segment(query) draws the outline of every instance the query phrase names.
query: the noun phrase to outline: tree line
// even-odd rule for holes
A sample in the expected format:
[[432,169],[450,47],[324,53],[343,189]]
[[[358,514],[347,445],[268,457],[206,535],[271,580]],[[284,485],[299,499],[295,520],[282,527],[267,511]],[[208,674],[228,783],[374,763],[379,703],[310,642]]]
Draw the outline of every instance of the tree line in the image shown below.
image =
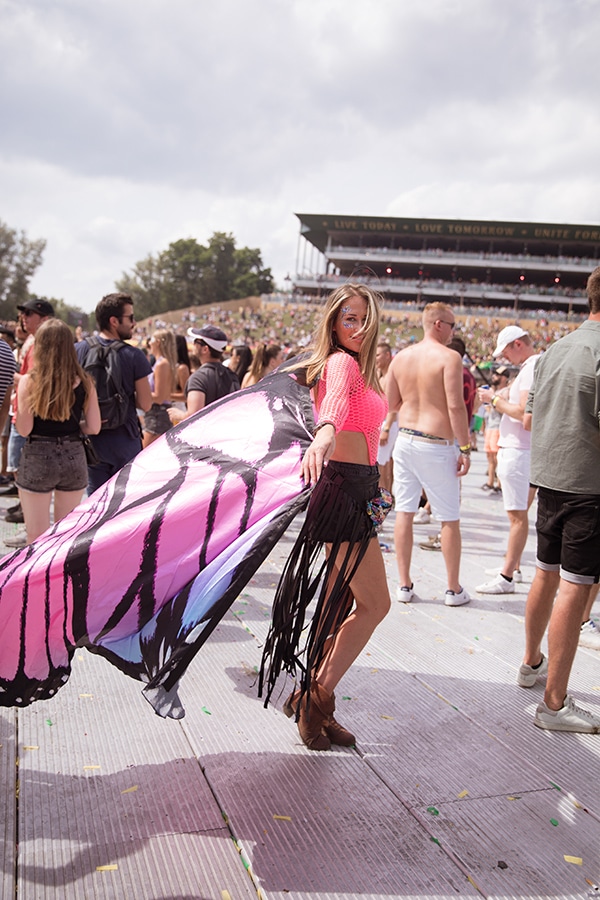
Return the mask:
[[[192,238],[176,240],[165,250],[135,263],[130,273],[124,273],[115,285],[115,289],[131,294],[135,305],[136,317],[140,319],[191,306],[216,303],[274,292],[274,285],[270,268],[264,268],[260,249],[245,247],[237,248],[234,235],[215,231],[205,247]],[[42,263],[46,243],[44,239],[30,240],[24,231],[19,231],[0,221],[0,319],[8,322],[17,318],[17,307],[30,297],[29,282]],[[95,327],[94,316],[59,299],[44,297],[54,306],[57,316],[72,325],[80,324]]]

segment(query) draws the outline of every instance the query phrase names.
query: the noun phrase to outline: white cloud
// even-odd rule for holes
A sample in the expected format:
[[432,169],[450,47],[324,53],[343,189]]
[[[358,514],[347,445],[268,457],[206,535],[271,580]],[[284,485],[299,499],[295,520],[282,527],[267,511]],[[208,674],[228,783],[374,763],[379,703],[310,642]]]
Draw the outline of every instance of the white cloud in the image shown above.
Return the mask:
[[204,4],[193,0],[143,0],[83,4],[78,0],[0,0],[0,113],[3,126],[0,141],[0,218],[48,242],[45,261],[31,288],[91,309],[126,268],[178,238],[193,236],[204,243],[216,229],[234,233],[239,245],[258,247],[280,281],[294,267],[298,233],[294,212],[356,213],[599,222],[597,160],[600,126],[597,115],[599,19],[596,0],[417,0],[226,0]]

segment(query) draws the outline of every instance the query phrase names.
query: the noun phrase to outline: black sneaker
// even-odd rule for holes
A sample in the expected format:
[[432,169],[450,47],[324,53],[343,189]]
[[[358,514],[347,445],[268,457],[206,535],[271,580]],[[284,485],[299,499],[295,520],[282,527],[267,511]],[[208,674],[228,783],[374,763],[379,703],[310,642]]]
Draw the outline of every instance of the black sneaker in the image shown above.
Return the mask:
[[24,524],[24,517],[22,509],[19,504],[19,508],[13,511],[8,513],[5,517],[5,521],[11,523],[20,524]]

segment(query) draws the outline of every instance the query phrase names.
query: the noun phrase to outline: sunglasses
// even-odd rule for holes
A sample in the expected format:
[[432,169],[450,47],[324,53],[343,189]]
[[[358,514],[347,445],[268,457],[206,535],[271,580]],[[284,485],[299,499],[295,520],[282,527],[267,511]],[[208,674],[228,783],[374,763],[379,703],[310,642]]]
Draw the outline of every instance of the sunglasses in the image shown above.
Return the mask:
[[129,319],[129,320],[132,324],[135,320],[135,316],[132,314],[128,315],[123,315],[120,317],[120,321],[122,321],[124,319]]

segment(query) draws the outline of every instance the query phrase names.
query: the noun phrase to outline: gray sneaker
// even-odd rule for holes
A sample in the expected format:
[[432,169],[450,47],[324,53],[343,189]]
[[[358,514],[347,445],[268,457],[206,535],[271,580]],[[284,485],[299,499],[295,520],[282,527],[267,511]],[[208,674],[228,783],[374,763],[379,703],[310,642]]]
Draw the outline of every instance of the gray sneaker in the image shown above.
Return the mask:
[[563,707],[557,711],[549,709],[544,702],[539,704],[535,712],[534,724],[541,729],[556,731],[580,733],[590,733],[595,734],[600,733],[600,717],[576,705],[572,697],[567,695]]
[[527,688],[533,687],[536,683],[538,678],[545,676],[547,674],[548,666],[548,662],[544,655],[542,655],[542,660],[538,667],[533,667],[526,664],[521,664],[517,677],[517,684],[522,687]]
[[11,548],[24,548],[27,544],[27,539],[26,532],[23,530],[18,532],[14,536],[7,538],[5,538],[3,542],[6,547]]

